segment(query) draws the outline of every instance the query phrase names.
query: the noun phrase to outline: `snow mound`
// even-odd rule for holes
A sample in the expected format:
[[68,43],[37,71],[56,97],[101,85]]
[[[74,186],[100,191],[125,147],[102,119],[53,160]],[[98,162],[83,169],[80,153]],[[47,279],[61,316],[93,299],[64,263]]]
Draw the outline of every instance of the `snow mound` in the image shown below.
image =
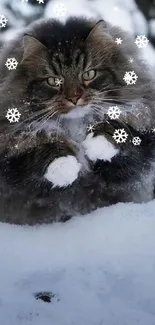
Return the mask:
[[[91,214],[74,218],[66,223],[31,227],[25,227],[0,224],[0,324],[7,325],[52,325],[134,325],[138,324],[145,325],[155,325],[155,319],[155,234],[155,201],[144,204],[120,204],[97,210]],[[51,302],[48,303],[34,297],[39,291],[47,291],[52,293]]]

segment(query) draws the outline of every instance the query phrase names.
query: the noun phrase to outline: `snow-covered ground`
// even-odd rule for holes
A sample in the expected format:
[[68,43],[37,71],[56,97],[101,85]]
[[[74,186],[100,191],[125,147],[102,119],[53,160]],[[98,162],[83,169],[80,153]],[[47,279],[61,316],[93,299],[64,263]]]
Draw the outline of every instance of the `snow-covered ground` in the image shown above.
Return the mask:
[[[155,201],[145,204],[119,204],[98,210],[91,214],[84,217],[77,217],[64,224],[57,224],[35,227],[24,227],[0,224],[0,324],[5,325],[90,325],[155,325]],[[50,291],[56,295],[50,303],[35,299],[34,294],[41,291]]]

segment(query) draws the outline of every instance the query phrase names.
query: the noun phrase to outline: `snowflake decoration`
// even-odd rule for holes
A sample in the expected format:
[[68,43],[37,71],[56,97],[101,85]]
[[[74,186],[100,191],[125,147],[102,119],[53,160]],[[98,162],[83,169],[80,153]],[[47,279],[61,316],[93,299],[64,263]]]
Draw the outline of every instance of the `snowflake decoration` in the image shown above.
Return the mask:
[[89,132],[93,132],[94,130],[94,126],[95,125],[92,124],[88,125],[87,130]]
[[19,121],[21,114],[18,110],[17,108],[11,108],[13,109],[8,109],[6,116],[6,117],[10,123],[16,122],[20,122]]
[[140,145],[141,141],[142,140],[138,137],[133,137],[132,142],[135,146]]
[[53,11],[57,18],[58,17],[62,17],[66,15],[67,9],[67,8],[64,3],[55,3],[53,9]]
[[44,4],[44,0],[35,0],[40,4]]
[[129,58],[129,63],[133,63],[134,61],[134,59],[133,58]]
[[63,80],[59,78],[56,78],[55,81],[55,85],[57,86],[61,86],[63,82]]
[[5,65],[8,69],[9,70],[13,70],[17,68],[18,62],[15,58],[8,58],[5,64]]
[[123,40],[120,38],[116,38],[115,43],[116,41],[117,45],[121,44]]
[[145,35],[141,35],[143,36],[137,36],[135,42],[135,43],[137,46],[137,47],[141,48],[145,48],[147,46],[149,41]]
[[4,15],[0,15],[0,28],[2,28],[6,27],[8,21]]
[[130,85],[135,84],[138,78],[138,77],[134,71],[129,71],[125,73],[123,80],[125,81],[127,85]]
[[110,118],[111,119],[115,119],[119,118],[119,117],[121,113],[121,112],[118,106],[110,106],[108,110],[108,115]]
[[115,131],[112,137],[113,137],[114,140],[118,143],[125,143],[127,139],[128,135],[124,129],[119,129],[115,130]]
[[151,129],[154,134],[155,132],[155,127]]

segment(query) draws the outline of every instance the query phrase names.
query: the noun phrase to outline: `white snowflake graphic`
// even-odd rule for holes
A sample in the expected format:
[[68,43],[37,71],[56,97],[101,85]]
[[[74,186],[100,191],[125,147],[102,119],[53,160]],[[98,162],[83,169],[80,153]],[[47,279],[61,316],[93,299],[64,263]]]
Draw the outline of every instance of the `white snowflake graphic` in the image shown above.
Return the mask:
[[0,15],[0,28],[2,28],[6,27],[8,21],[6,17],[4,16],[6,15]]
[[94,126],[95,125],[92,124],[88,125],[87,130],[89,132],[93,132],[94,130]]
[[150,130],[154,133],[155,133],[155,127]]
[[135,84],[138,78],[138,77],[134,71],[129,71],[125,73],[123,80],[125,81],[127,85],[130,85]]
[[128,135],[124,129],[116,129],[112,137],[113,137],[116,142],[119,143],[125,143],[127,139]]
[[55,85],[57,86],[61,86],[63,84],[63,80],[59,78],[56,78],[55,81]]
[[117,45],[121,44],[123,40],[120,38],[116,38],[115,43],[116,41]]
[[141,141],[142,140],[138,137],[133,137],[132,142],[135,146],[140,145]]
[[133,63],[134,61],[134,60],[131,56],[129,59],[129,63]]
[[9,70],[13,70],[17,68],[18,62],[15,58],[8,58],[5,64],[5,65],[8,69]]
[[111,119],[115,119],[119,118],[119,117],[121,113],[121,111],[118,106],[110,106],[108,110],[108,115],[110,118]]
[[11,123],[15,122],[19,122],[19,121],[21,114],[18,110],[17,108],[11,108],[13,109],[8,109],[6,116],[6,117],[9,121]]
[[35,0],[40,4],[44,4],[44,0]]
[[145,35],[140,35],[142,36],[137,36],[135,41],[135,45],[136,44],[138,48],[145,48],[148,44],[149,41]]
[[66,15],[67,9],[67,8],[64,3],[55,3],[53,6],[53,11],[57,18],[58,17],[62,17]]

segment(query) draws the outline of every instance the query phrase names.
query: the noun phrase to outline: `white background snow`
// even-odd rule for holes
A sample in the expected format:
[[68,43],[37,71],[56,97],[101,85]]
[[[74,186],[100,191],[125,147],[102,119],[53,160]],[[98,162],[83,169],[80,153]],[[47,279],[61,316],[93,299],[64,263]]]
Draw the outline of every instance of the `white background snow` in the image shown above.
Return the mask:
[[[155,325],[155,201],[144,204],[119,204],[107,208],[99,209],[91,214],[83,217],[77,217],[64,224],[57,224],[35,227],[24,227],[0,224],[0,324],[5,325],[123,325]],[[135,5],[132,0],[126,1],[96,0],[94,13],[99,12],[105,18],[124,27],[132,32],[132,23],[129,13]],[[73,0],[70,9],[80,13],[86,13],[92,15],[92,7],[88,7],[83,0]],[[46,303],[33,297],[37,291],[52,291],[55,295],[51,303]],[[137,30],[145,32],[145,22],[141,13],[134,8],[134,12],[137,17]],[[152,63],[155,59],[152,55],[152,50],[150,46],[147,50],[147,59]],[[50,6],[50,3],[45,15],[48,16]]]
[[[155,226],[155,202],[150,202],[146,204],[120,204],[106,208],[99,209],[90,215],[75,218],[64,224],[58,224],[36,227],[24,227],[1,224],[0,233],[0,324],[7,325],[52,325],[138,325],[155,325],[155,238],[154,234]],[[40,300],[35,300],[33,293],[47,290],[57,294],[51,303],[46,303]]]

